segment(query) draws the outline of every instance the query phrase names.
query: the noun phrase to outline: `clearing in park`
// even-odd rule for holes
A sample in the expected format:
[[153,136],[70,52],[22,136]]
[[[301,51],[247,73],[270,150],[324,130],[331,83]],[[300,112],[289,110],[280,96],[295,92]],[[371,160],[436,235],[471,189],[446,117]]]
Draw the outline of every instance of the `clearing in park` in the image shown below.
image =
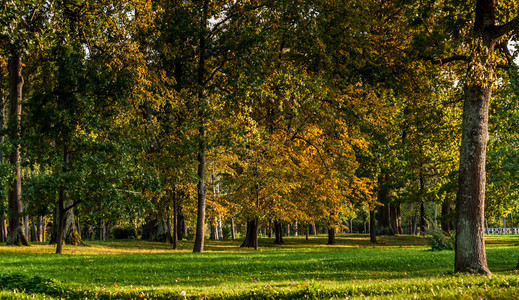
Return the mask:
[[486,237],[488,262],[494,274],[490,277],[452,273],[454,251],[430,251],[430,239],[426,237],[410,236],[379,237],[379,245],[369,244],[369,236],[360,234],[339,234],[336,245],[328,246],[324,235],[308,239],[287,236],[285,245],[274,246],[271,239],[260,239],[260,251],[239,248],[239,241],[207,241],[205,254],[191,253],[192,242],[182,242],[179,251],[173,251],[169,244],[128,240],[92,241],[85,247],[64,246],[64,255],[54,255],[54,246],[39,244],[28,247],[14,247],[0,246],[0,299],[58,299],[62,298],[81,299],[251,299],[374,298],[466,298],[470,299],[507,298],[513,299],[519,297],[519,278],[514,269],[517,258],[518,235]]

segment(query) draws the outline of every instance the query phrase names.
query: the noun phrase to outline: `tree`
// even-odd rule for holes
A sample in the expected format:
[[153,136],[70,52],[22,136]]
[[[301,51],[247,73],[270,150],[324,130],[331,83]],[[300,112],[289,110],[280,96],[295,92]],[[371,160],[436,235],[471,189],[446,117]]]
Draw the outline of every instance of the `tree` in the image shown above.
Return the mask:
[[486,258],[484,236],[484,214],[486,174],[485,170],[488,135],[488,116],[489,106],[492,90],[496,83],[496,48],[499,42],[514,30],[519,24],[519,17],[516,17],[511,21],[502,25],[497,25],[497,0],[477,0],[475,8],[475,16],[472,35],[470,40],[473,46],[473,56],[469,64],[468,79],[464,89],[464,99],[462,133],[460,156],[459,189],[457,207],[457,223],[455,257],[455,271],[464,272],[490,274],[487,264]]

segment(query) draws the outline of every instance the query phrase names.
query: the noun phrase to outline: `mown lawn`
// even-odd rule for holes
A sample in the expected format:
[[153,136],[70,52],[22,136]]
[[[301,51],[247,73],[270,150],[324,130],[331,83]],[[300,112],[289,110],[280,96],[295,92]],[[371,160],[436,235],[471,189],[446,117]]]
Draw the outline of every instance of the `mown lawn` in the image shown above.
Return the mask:
[[431,252],[426,238],[410,236],[379,237],[380,244],[371,246],[367,235],[340,235],[335,246],[325,245],[326,236],[312,237],[308,242],[303,238],[287,238],[284,246],[274,246],[271,239],[261,239],[259,251],[239,248],[239,241],[206,241],[206,251],[202,254],[191,253],[192,243],[183,241],[180,251],[172,251],[170,245],[129,240],[100,242],[88,241],[89,247],[65,247],[64,255],[55,255],[53,246],[39,244],[28,247],[0,247],[0,298],[46,298],[131,299],[135,298],[158,299],[210,298],[251,299],[348,298],[366,297],[399,299],[404,298],[500,298],[519,298],[519,275],[514,271],[519,253],[519,236],[487,237],[487,254],[490,269],[494,272],[493,277],[453,274],[454,251]]

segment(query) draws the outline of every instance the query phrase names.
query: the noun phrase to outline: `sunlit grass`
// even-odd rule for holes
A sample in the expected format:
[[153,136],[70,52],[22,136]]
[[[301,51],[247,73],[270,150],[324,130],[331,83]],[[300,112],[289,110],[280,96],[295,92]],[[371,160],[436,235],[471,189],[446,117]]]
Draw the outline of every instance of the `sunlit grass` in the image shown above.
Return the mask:
[[380,244],[370,245],[368,235],[340,235],[335,246],[326,245],[326,236],[311,237],[308,241],[303,237],[289,237],[283,246],[274,246],[272,239],[260,239],[260,251],[239,247],[241,241],[206,241],[205,254],[192,253],[193,242],[181,242],[179,250],[172,250],[172,245],[131,240],[98,242],[87,241],[88,247],[65,246],[63,255],[54,255],[54,246],[38,244],[27,247],[14,247],[0,246],[0,274],[19,273],[42,276],[56,280],[72,292],[72,298],[87,293],[89,298],[96,297],[134,298],[139,297],[165,298],[189,296],[246,298],[256,293],[281,298],[297,298],[305,293],[318,294],[325,298],[333,296],[375,296],[394,297],[417,294],[421,297],[458,297],[464,293],[471,297],[501,291],[498,295],[513,295],[519,287],[507,286],[504,282],[516,282],[517,275],[513,270],[517,262],[519,236],[488,237],[487,250],[489,265],[495,275],[492,280],[486,277],[453,274],[454,255],[453,251],[430,252],[427,238],[411,236],[379,237]]

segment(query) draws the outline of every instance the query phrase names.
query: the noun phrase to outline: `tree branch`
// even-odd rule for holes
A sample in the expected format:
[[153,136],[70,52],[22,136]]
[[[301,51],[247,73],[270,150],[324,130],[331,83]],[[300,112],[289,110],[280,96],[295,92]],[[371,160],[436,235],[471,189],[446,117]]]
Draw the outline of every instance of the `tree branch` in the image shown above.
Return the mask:
[[508,22],[502,25],[496,26],[490,29],[492,33],[493,38],[498,38],[514,30],[515,29],[519,29],[519,16],[516,16],[515,18]]
[[69,210],[71,209],[78,204],[82,202],[82,200],[77,200],[67,207],[63,209],[63,213],[65,213]]
[[428,61],[429,61],[433,64],[436,64],[443,65],[453,61],[463,61],[467,62],[471,59],[469,57],[462,55],[454,55],[449,57],[441,59],[436,59],[432,57],[428,56],[421,57],[425,60]]
[[326,169],[328,169],[328,167],[325,160],[324,159],[321,153],[320,149],[307,139],[306,138],[295,135],[294,134],[293,139],[297,139],[301,140],[305,142],[314,148],[315,148],[318,154]]

